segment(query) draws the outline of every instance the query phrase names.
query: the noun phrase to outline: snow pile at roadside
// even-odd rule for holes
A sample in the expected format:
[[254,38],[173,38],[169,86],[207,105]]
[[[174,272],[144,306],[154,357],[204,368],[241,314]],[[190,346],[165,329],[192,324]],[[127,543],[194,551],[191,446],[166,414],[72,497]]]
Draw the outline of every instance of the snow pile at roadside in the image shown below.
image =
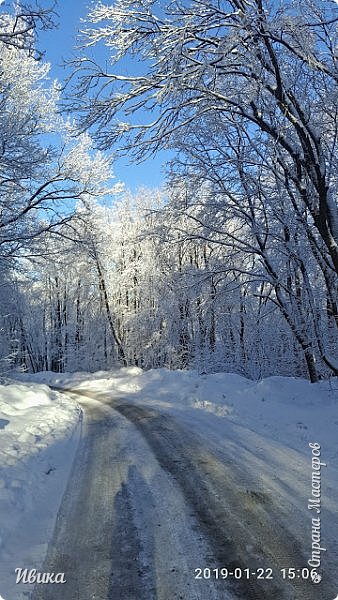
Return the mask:
[[253,382],[236,375],[224,374],[216,374],[203,377],[196,390],[195,395],[190,402],[192,407],[209,412],[228,419],[231,423],[237,423],[251,430],[281,443],[286,446],[308,454],[308,442],[320,441],[327,458],[338,458],[337,440],[338,436],[338,378],[313,384],[301,378],[273,377]]
[[270,377],[256,382],[233,373],[221,373],[200,375],[195,371],[170,371],[164,368],[145,371],[137,367],[126,367],[109,372],[60,374],[45,372],[25,376],[40,382],[66,389],[71,389],[96,393],[104,399],[106,392],[113,398],[126,398],[130,401],[161,407],[169,412],[184,414],[195,422],[208,414],[218,418],[212,422],[222,428],[223,421],[241,426],[279,442],[286,446],[304,453],[308,452],[307,442],[321,440],[328,457],[338,460],[337,438],[338,434],[338,377],[312,384],[302,378],[284,377]]
[[144,372],[138,367],[125,367],[123,368],[118,368],[112,371],[100,371],[92,373],[85,372],[65,373],[57,373],[49,371],[45,371],[34,374],[20,374],[19,377],[24,381],[31,381],[48,385],[65,390],[70,389],[82,389],[100,391],[109,390],[115,395],[138,391],[142,388],[146,380],[144,378],[149,373],[156,373],[167,372],[167,369],[161,369]]
[[44,385],[29,383],[14,382],[10,385],[0,387],[0,580],[0,595],[13,600],[24,598],[28,585],[15,585],[15,567],[40,569],[45,555],[47,545],[53,531],[56,515],[66,484],[79,438],[80,410],[73,401]]

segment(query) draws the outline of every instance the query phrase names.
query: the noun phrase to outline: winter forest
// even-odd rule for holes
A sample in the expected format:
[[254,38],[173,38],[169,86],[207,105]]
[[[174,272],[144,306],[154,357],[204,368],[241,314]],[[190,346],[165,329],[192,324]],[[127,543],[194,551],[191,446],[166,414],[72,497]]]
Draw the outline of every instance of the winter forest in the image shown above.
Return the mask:
[[[196,369],[199,373],[225,371],[256,379],[272,375],[306,377],[312,382],[338,374],[338,212],[337,203],[338,87],[337,2],[330,0],[115,0],[90,4],[85,21],[78,24],[78,36],[62,82],[51,79],[40,38],[41,31],[57,27],[57,4],[0,1],[0,375],[14,371],[105,371],[118,364],[149,368]],[[131,192],[120,180],[113,161],[120,155],[140,163],[151,160],[160,150],[168,153],[164,186]]]

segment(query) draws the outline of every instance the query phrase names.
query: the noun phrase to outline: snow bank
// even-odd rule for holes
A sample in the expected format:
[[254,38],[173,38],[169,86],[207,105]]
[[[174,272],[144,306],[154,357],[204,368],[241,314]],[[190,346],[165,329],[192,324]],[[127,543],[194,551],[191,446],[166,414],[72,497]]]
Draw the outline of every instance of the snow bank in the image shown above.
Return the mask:
[[264,436],[280,443],[288,448],[292,448],[302,453],[308,454],[308,442],[321,441],[327,457],[337,459],[338,415],[338,378],[313,384],[300,378],[284,377],[273,377],[253,382],[237,375],[223,374],[203,376],[195,391],[194,397],[187,401],[193,407],[225,417],[232,423],[236,423]]
[[0,386],[0,582],[0,594],[7,600],[22,600],[27,597],[27,584],[15,585],[15,567],[41,569],[47,546],[53,530],[57,512],[69,474],[80,433],[80,409],[73,401],[44,385],[29,383],[14,382],[10,385]]
[[165,408],[172,412],[187,413],[194,421],[197,417],[196,411],[213,414],[221,419],[226,418],[229,422],[241,425],[303,453],[308,453],[307,443],[320,438],[330,457],[337,459],[338,413],[338,377],[312,384],[303,378],[283,377],[271,377],[258,381],[253,381],[233,373],[221,373],[200,375],[195,371],[173,371],[163,368],[144,371],[137,367],[126,367],[109,372],[60,374],[45,372],[27,376],[34,380],[65,389],[90,390],[98,394],[108,392],[112,398],[128,398],[128,401],[151,404]]

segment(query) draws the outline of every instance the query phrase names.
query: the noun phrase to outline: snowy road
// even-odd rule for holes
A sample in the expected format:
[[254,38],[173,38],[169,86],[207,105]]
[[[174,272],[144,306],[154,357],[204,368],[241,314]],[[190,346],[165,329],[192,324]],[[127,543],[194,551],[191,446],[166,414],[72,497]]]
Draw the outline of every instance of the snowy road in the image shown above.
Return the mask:
[[[328,578],[318,586],[297,578],[293,581],[282,580],[280,568],[306,566],[307,558],[302,555],[299,532],[291,515],[288,528],[279,496],[266,491],[275,484],[266,477],[264,489],[254,484],[252,469],[258,467],[253,462],[245,466],[243,440],[238,439],[237,449],[233,437],[228,451],[214,444],[211,432],[210,439],[202,436],[195,425],[180,421],[156,407],[114,400],[108,395],[83,390],[73,395],[85,410],[84,431],[67,490],[60,509],[54,534],[43,568],[44,572],[64,572],[67,584],[37,585],[32,600],[205,600],[238,598],[242,600],[311,600],[335,597],[334,587]],[[233,574],[222,580],[195,578],[197,568],[222,568],[243,574],[238,581]],[[265,568],[264,574],[273,579],[257,579]],[[298,525],[300,532],[303,525],[300,518]],[[251,570],[249,578],[245,569]]]

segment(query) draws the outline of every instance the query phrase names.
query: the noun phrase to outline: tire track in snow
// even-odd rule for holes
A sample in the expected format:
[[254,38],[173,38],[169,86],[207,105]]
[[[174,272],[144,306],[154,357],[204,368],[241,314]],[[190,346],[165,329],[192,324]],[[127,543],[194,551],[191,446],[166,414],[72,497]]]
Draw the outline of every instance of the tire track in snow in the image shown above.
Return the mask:
[[[305,580],[286,581],[280,577],[280,568],[306,566],[307,560],[302,554],[302,546],[292,533],[281,526],[278,520],[278,506],[274,506],[274,499],[261,490],[251,490],[246,488],[243,476],[243,465],[240,475],[236,474],[236,464],[226,465],[206,448],[202,438],[191,434],[169,415],[145,406],[129,404],[115,404],[114,408],[135,424],[146,440],[163,469],[171,474],[182,490],[187,502],[191,507],[205,536],[209,539],[217,564],[210,559],[211,566],[227,567],[230,571],[237,567],[254,571],[261,567],[273,567],[274,580],[257,581],[253,578],[248,581],[241,581],[235,588],[240,600],[318,600],[319,597],[330,598],[334,587],[332,581],[324,581],[318,585]],[[251,472],[248,480],[253,478]]]
[[223,582],[193,581],[193,568],[205,564],[208,547],[203,540],[196,521],[190,514],[180,490],[171,476],[160,467],[144,438],[130,421],[110,407],[99,402],[93,406],[84,400],[83,405],[85,409],[84,432],[68,485],[57,519],[54,535],[49,547],[43,568],[44,572],[64,572],[68,583],[61,585],[35,585],[33,600],[207,600],[232,600],[228,593],[229,584]]
[[[306,564],[301,555],[301,546],[295,537],[278,523],[278,507],[264,490],[251,489],[244,484],[252,479],[252,472],[246,480],[242,467],[213,453],[198,434],[192,434],[172,417],[149,407],[112,401],[106,394],[81,391],[88,420],[88,431],[74,465],[73,476],[59,515],[54,537],[46,561],[44,571],[64,571],[72,574],[67,592],[64,586],[37,586],[33,600],[135,600],[223,600],[235,596],[240,600],[313,600],[332,596],[331,582],[317,586],[303,581],[288,582],[276,577],[281,567]],[[275,580],[260,582],[253,579],[231,586],[234,595],[229,596],[229,582],[193,581],[193,567],[251,568],[274,567]],[[162,474],[147,480],[144,466],[149,463],[155,471],[155,462]],[[86,404],[85,397],[101,400],[98,412]],[[181,527],[184,547],[175,537]],[[179,494],[184,498],[181,506],[178,500]],[[190,528],[194,528],[195,540],[191,535]],[[190,573],[190,583],[185,576]]]
[[66,492],[58,515],[53,539],[49,547],[44,567],[44,572],[64,572],[68,583],[61,585],[36,585],[32,600],[105,600],[111,598],[111,581],[113,575],[116,593],[113,598],[136,600],[148,600],[149,596],[138,573],[137,557],[139,541],[132,519],[124,484],[124,475],[122,468],[125,463],[126,449],[123,443],[123,420],[106,408],[98,414],[87,414],[85,432],[80,444]]

